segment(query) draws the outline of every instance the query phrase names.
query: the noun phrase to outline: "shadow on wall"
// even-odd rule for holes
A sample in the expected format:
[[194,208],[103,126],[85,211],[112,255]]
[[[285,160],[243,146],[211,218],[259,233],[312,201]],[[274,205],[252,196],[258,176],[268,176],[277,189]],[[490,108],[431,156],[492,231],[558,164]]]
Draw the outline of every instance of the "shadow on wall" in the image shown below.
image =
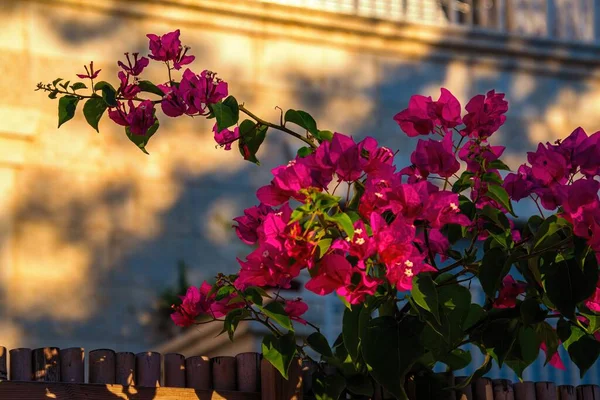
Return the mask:
[[[12,255],[3,289],[8,302],[3,312],[14,330],[14,346],[72,345],[84,339],[90,345],[132,351],[145,350],[159,339],[149,332],[153,301],[163,288],[176,280],[176,261],[182,259],[195,268],[189,271],[190,282],[198,284],[218,272],[234,272],[237,267],[235,256],[243,257],[248,251],[236,238],[229,221],[257,202],[253,191],[270,180],[270,169],[293,156],[296,144],[282,134],[273,132],[259,153],[261,168],[243,161],[235,148],[231,153],[215,148],[210,122],[197,119],[171,119],[161,116],[161,128],[148,147],[151,156],[144,156],[112,122],[102,122],[100,136],[87,125],[80,114],[57,132],[55,104],[40,93],[28,93],[22,102],[43,110],[37,136],[28,149],[26,163],[17,173],[13,210],[2,210],[15,226],[10,238]],[[588,90],[583,82],[540,77],[518,71],[498,71],[479,63],[477,55],[462,55],[461,61],[443,61],[435,53],[417,58],[377,55],[323,44],[292,42],[282,37],[246,37],[231,26],[226,31],[190,23],[181,36],[197,57],[193,69],[213,68],[229,83],[231,92],[259,115],[278,121],[277,107],[303,109],[313,114],[322,128],[351,134],[358,139],[370,134],[392,149],[400,149],[398,165],[405,164],[416,141],[408,142],[391,117],[406,106],[411,94],[439,95],[440,85],[451,89],[464,105],[470,96],[493,88],[506,92],[511,105],[507,123],[495,139],[507,147],[511,167],[516,167],[524,149],[533,148],[534,140],[549,140],[569,134],[568,116],[556,119],[556,112],[566,115],[561,108],[572,103],[573,95]],[[22,87],[79,72],[80,66],[94,58],[104,80],[116,81],[116,61],[124,51],[146,51],[145,33],[163,33],[181,26],[125,16],[115,16],[82,9],[27,2],[9,2],[0,9],[6,18],[13,16],[24,19],[21,28],[28,41],[29,64]],[[165,79],[165,71],[155,64],[148,73],[151,80]],[[8,80],[19,80],[23,71],[9,70]]]

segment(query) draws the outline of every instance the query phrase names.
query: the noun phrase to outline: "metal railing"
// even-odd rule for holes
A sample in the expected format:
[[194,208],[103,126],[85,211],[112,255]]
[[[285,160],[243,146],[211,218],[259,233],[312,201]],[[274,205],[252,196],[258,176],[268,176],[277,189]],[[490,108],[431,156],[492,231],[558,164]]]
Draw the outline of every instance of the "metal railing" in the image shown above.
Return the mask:
[[275,3],[354,15],[397,21],[403,21],[440,26],[460,26],[522,36],[544,38],[574,42],[595,42],[599,37],[598,31],[600,19],[596,12],[600,13],[600,0],[258,0],[264,2]]

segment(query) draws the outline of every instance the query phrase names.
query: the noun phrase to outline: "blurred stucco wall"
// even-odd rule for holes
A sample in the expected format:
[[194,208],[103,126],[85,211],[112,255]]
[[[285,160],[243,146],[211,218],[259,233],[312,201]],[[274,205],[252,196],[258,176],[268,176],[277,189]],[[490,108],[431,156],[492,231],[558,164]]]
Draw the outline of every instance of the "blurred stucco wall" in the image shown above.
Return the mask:
[[[194,267],[189,277],[196,284],[220,271],[235,271],[235,256],[243,256],[248,249],[236,242],[229,220],[256,202],[253,190],[269,181],[269,169],[293,155],[295,144],[275,131],[260,152],[261,168],[244,162],[236,151],[216,150],[210,131],[211,125],[199,119],[161,119],[162,126],[148,146],[150,157],[140,152],[126,139],[123,130],[108,121],[101,122],[99,135],[88,126],[80,113],[58,131],[56,102],[33,90],[36,84],[60,77],[72,80],[91,59],[102,70],[100,78],[116,82],[117,64],[123,52],[147,51],[146,33],[161,34],[179,27],[196,60],[193,70],[212,69],[230,83],[230,92],[258,114],[274,121],[280,117],[275,107],[304,109],[315,115],[320,127],[361,137],[369,133],[406,158],[415,144],[405,139],[392,119],[415,92],[438,97],[440,85],[451,89],[464,104],[471,95],[493,88],[506,92],[511,105],[508,121],[496,141],[509,147],[507,161],[515,168],[535,142],[564,137],[579,124],[589,131],[600,130],[598,66],[600,62],[596,47],[563,45],[537,40],[512,39],[499,35],[469,32],[448,27],[424,27],[305,10],[247,0],[131,0],[91,2],[80,0],[4,0],[0,2],[0,170],[0,344],[10,347],[52,345],[142,351],[159,340],[150,330],[153,299],[159,291],[176,280],[176,261],[181,258]],[[145,76],[154,81],[166,80],[165,71],[155,64]]]

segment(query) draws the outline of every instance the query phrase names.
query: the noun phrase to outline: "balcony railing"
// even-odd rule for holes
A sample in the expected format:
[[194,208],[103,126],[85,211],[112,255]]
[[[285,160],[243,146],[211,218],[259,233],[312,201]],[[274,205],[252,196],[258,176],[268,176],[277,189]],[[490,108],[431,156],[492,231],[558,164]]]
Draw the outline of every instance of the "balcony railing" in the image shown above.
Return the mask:
[[600,19],[596,13],[600,13],[600,0],[258,0],[265,2],[283,4],[321,10],[396,21],[402,21],[441,26],[460,26],[522,36],[544,38],[573,42],[596,42],[600,36],[598,29]]

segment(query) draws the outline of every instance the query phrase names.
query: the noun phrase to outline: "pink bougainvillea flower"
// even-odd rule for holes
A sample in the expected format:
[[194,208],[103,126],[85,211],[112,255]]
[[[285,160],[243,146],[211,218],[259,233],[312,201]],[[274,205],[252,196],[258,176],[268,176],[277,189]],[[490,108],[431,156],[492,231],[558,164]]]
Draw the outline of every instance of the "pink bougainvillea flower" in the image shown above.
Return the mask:
[[[587,177],[590,178],[596,175],[600,172],[600,132],[597,132],[588,137],[583,138],[584,133],[580,127],[577,134],[573,141],[575,142],[572,159],[572,168],[573,172],[578,166],[581,173]],[[561,147],[566,146],[561,143]]]
[[459,206],[460,204],[458,194],[447,191],[438,191],[430,194],[427,205],[421,218],[428,222],[428,227],[439,229],[448,224],[457,224],[463,226],[468,226],[472,223],[467,216],[461,213]]
[[179,51],[175,59],[174,60],[173,65],[174,69],[179,70],[180,70],[182,66],[187,65],[191,63],[195,60],[195,56],[189,55],[187,55],[187,52],[190,48],[187,46],[182,46],[184,47],[180,47]]
[[256,194],[259,200],[263,203],[270,206],[276,206],[288,201],[292,197],[300,201],[304,201],[304,196],[298,192],[302,189],[315,188],[318,190],[322,189],[317,181],[313,177],[314,175],[312,170],[305,159],[297,157],[286,165],[277,167],[272,170],[274,177],[270,184],[259,188]]
[[462,123],[461,112],[461,107],[459,102],[453,94],[448,90],[444,88],[441,88],[441,93],[439,99],[434,104],[435,112],[439,122],[444,128],[453,128]]
[[415,95],[410,98],[408,108],[400,112],[394,116],[394,120],[398,123],[401,129],[410,137],[415,137],[421,135],[428,135],[434,130],[435,108],[432,100],[430,96]]
[[182,115],[188,111],[188,106],[185,102],[183,94],[179,88],[175,86],[159,85],[158,86],[165,94],[161,102],[161,107],[164,114],[170,117],[178,117]]
[[600,288],[597,286],[595,291],[593,295],[584,302],[585,306],[589,308],[591,310],[595,312],[600,312]]
[[532,176],[531,167],[524,164],[518,168],[517,173],[509,173],[504,180],[503,186],[513,201],[518,201],[529,196],[536,187],[536,184]]
[[182,304],[178,306],[173,306],[174,312],[171,316],[172,320],[179,326],[188,326],[194,323],[196,317],[202,314],[206,314],[215,318],[219,318],[225,315],[231,310],[242,306],[240,303],[228,304],[233,297],[232,295],[218,301],[215,300],[216,292],[209,296],[212,286],[205,281],[200,287],[190,287],[184,296],[180,296]]
[[393,165],[393,161],[394,155],[392,151],[386,147],[383,146],[379,147],[377,141],[371,137],[367,137],[358,144],[359,154],[367,160],[362,167],[364,171],[370,174],[380,172],[385,169],[387,171],[394,172],[395,168]]
[[234,226],[237,236],[245,243],[251,245],[258,241],[258,235],[257,230],[264,220],[265,217],[269,214],[275,212],[274,209],[264,204],[259,205],[244,210],[244,215],[233,219],[238,225]]
[[139,53],[136,52],[132,53],[133,57],[133,62],[131,59],[129,53],[124,53],[127,59],[127,66],[122,61],[118,61],[118,66],[122,68],[126,73],[132,76],[137,76],[141,74],[145,67],[149,66],[149,59],[143,56],[138,59]]
[[498,159],[503,153],[506,147],[502,146],[498,146],[482,145],[481,143],[474,140],[470,140],[459,150],[458,154],[459,158],[467,163],[467,170],[476,173],[482,169],[482,165],[483,161],[487,164]]
[[[557,350],[552,356],[548,362],[552,367],[565,371],[567,369],[566,368]],[[548,354],[548,349],[545,343],[546,342],[541,342],[540,345],[540,349],[544,351],[544,353]]]
[[440,255],[441,262],[444,262],[448,257],[445,255],[450,247],[450,244],[446,236],[438,229],[427,229],[427,241],[426,239],[424,230],[419,231],[415,241],[426,254],[429,249],[434,255],[436,254]]
[[477,95],[470,100],[465,107],[468,113],[463,118],[465,128],[460,132],[464,136],[469,136],[473,138],[486,139],[498,130],[501,125],[505,122],[506,118],[505,114],[508,110],[508,104],[504,99],[504,93],[496,93],[493,89],[485,95]]
[[536,151],[527,153],[527,159],[532,168],[531,173],[532,177],[544,185],[559,184],[563,184],[567,182],[568,168],[565,157],[555,148],[548,148],[540,143]]
[[109,109],[109,117],[117,124],[128,127],[130,132],[135,135],[145,135],[150,127],[156,122],[154,105],[152,101],[148,100],[142,101],[136,107],[130,99],[128,103],[129,108],[129,112],[126,112],[124,104],[119,102],[116,108]]
[[141,90],[138,85],[133,84],[129,84],[129,75],[122,71],[119,71],[118,76],[120,81],[120,85],[118,91],[124,98],[130,100],[134,98]]
[[362,158],[360,154],[359,147],[352,138],[336,132],[333,136],[330,147],[330,159],[335,167],[334,170],[338,177],[342,181],[351,182],[356,180],[363,174],[363,168],[366,163],[366,159]]
[[148,56],[151,58],[158,61],[175,61],[180,51],[181,46],[181,42],[179,38],[180,34],[180,29],[159,36],[154,34],[147,34],[149,41],[149,48],[152,53]]
[[337,290],[338,295],[345,298],[351,305],[363,303],[367,295],[374,295],[380,282],[378,279],[368,276],[364,271],[354,269],[349,283]]
[[411,161],[420,171],[424,171],[428,173],[434,173],[446,178],[451,176],[460,169],[460,164],[456,158],[453,150],[452,137],[451,133],[447,133],[441,141],[431,140],[419,140],[417,144],[416,149],[411,155]]
[[284,309],[285,313],[289,316],[291,320],[298,322],[304,325],[308,324],[305,320],[300,317],[308,311],[308,305],[299,298],[294,300],[286,300]]
[[523,283],[516,282],[511,275],[507,275],[502,282],[502,286],[499,292],[498,298],[494,301],[493,306],[495,308],[514,308],[516,305],[516,300],[518,296],[526,291],[527,285]]
[[83,79],[88,78],[93,80],[93,79],[97,78],[101,70],[99,70],[95,71],[93,65],[93,61],[91,61],[89,66],[89,70],[87,65],[84,65],[85,70],[87,74],[76,74],[79,78]]
[[411,255],[399,258],[392,264],[388,266],[387,277],[396,288],[401,291],[410,291],[412,288],[412,281],[414,276],[424,272],[432,272],[437,271],[434,267],[424,262],[424,256],[415,250]]
[[216,74],[206,70],[199,75],[196,74],[189,69],[186,69],[183,74],[179,89],[188,107],[187,114],[191,115],[204,112],[207,105],[216,103],[228,96],[228,83],[216,78]]
[[311,291],[321,296],[329,294],[347,285],[350,281],[352,273],[352,266],[343,255],[335,254],[328,254],[319,261],[318,269],[315,276],[312,277],[305,285],[306,289]]
[[240,136],[239,131],[239,127],[235,126],[233,130],[226,128],[220,131],[219,131],[216,123],[213,128],[214,138],[218,145],[222,147],[226,150],[231,150],[232,143],[238,140]]
[[333,242],[330,249],[341,250],[348,253],[349,255],[358,259],[357,266],[362,269],[365,269],[364,261],[372,255],[374,251],[373,239],[369,236],[364,222],[359,219],[354,224],[354,234],[352,238],[348,237],[344,239],[339,239]]
[[292,280],[298,276],[303,266],[298,263],[292,263],[290,258],[283,252],[279,246],[273,246],[267,243],[263,243],[246,257],[246,261],[237,260],[241,267],[239,275],[234,284],[238,289],[243,290],[249,286],[289,288]]

